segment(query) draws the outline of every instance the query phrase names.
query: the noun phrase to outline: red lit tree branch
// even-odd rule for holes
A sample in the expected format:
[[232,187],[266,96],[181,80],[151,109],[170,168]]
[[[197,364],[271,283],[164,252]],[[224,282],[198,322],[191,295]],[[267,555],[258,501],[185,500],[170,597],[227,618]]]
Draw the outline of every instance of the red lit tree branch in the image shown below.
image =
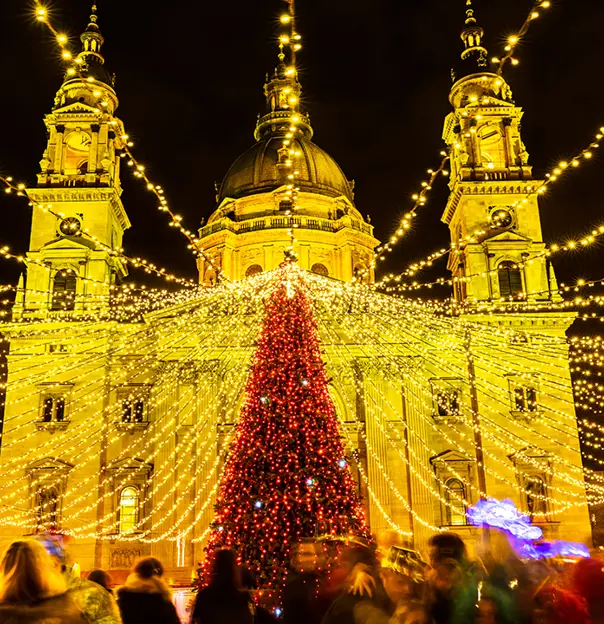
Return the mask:
[[225,546],[234,548],[242,560],[257,576],[262,587],[279,589],[285,578],[292,544],[304,537],[311,537],[328,527],[332,534],[369,535],[339,433],[334,405],[329,394],[327,377],[321,356],[317,328],[302,272],[297,266],[287,263],[279,269],[279,276],[266,305],[266,316],[246,389],[246,396],[234,442],[228,457],[217,500],[215,521],[207,550],[209,561],[215,549]]

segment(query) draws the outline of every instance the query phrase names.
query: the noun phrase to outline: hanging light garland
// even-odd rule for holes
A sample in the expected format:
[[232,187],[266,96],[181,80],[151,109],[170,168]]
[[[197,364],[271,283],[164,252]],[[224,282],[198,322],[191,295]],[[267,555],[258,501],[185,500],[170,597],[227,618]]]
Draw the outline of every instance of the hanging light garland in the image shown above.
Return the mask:
[[552,6],[550,0],[536,0],[526,19],[516,35],[510,35],[507,39],[507,44],[504,51],[505,53],[502,58],[493,57],[492,62],[498,66],[497,71],[498,76],[502,74],[508,61],[515,66],[519,65],[519,60],[514,57],[517,48],[528,32],[530,27],[535,20],[539,18],[543,11],[548,9]]

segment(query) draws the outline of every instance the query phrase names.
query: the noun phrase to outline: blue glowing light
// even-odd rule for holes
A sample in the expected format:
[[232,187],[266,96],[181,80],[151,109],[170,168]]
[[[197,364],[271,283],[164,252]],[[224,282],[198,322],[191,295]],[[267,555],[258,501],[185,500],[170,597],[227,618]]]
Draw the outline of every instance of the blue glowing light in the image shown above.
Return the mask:
[[543,537],[543,532],[539,527],[532,525],[530,517],[519,512],[512,501],[508,499],[501,501],[491,499],[489,500],[482,500],[467,510],[467,517],[470,523],[476,526],[489,526],[503,530],[508,533],[511,545],[520,557],[527,559],[539,559],[555,557],[579,557],[586,558],[590,557],[589,549],[584,544],[562,541],[544,542],[536,542]]
[[306,484],[309,486],[312,486],[315,482],[313,478],[309,478],[306,480]]
[[261,509],[263,506],[263,502],[261,501],[256,501],[254,504],[255,508],[257,509]]
[[347,464],[346,460],[342,459],[340,460],[339,460],[338,464],[340,468],[344,468],[348,465]]
[[309,381],[306,379],[302,379],[301,382],[301,384],[303,387],[307,387],[309,385]]
[[533,543],[521,540],[515,540],[513,546],[520,557],[528,559],[539,559],[555,557],[569,557],[590,558],[589,549],[584,544],[562,541]]
[[276,607],[274,610],[274,613],[276,617],[280,617],[283,611],[282,610],[280,607]]
[[489,526],[507,531],[516,538],[524,540],[537,540],[542,538],[543,532],[539,527],[532,525],[530,517],[519,512],[511,499],[505,499],[501,501],[492,499],[488,500],[481,500],[467,511],[467,517],[470,523],[476,526]]

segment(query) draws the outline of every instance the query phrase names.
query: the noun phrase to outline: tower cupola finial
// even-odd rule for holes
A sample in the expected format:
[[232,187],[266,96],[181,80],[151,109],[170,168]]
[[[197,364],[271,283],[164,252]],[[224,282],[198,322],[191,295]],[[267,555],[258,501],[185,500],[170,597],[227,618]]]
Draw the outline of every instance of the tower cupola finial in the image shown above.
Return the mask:
[[476,71],[487,66],[487,50],[483,45],[484,30],[477,22],[472,4],[472,0],[466,0],[466,15],[465,26],[461,33],[461,38],[464,43],[464,49],[461,54],[462,60],[474,63]]
[[278,63],[273,73],[267,81],[264,87],[264,91],[266,99],[266,113],[259,119],[255,132],[257,141],[268,134],[290,132],[290,128],[294,125],[308,138],[312,138],[312,130],[308,116],[301,109],[300,101],[302,89],[299,79],[296,61],[297,52],[302,48],[301,35],[297,32],[294,0],[284,0],[288,7],[279,18],[278,47]]
[[104,42],[104,38],[99,28],[98,23],[97,9],[96,0],[93,1],[89,23],[86,29],[82,34],[80,38],[82,43],[82,50],[79,56],[83,61],[88,61],[90,56],[94,56],[96,62],[103,64],[104,59],[100,51]]

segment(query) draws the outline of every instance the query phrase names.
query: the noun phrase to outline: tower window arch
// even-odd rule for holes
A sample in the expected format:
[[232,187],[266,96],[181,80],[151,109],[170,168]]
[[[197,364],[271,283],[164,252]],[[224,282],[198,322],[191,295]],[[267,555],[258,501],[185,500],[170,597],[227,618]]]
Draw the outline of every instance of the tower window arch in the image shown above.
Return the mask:
[[314,273],[318,275],[325,276],[325,277],[329,276],[329,272],[326,266],[320,263],[316,263],[312,265],[311,270]]
[[505,144],[501,128],[493,123],[488,123],[479,127],[478,134],[480,145],[480,155],[481,165],[489,169],[499,169],[506,166],[506,156],[504,144]]
[[55,276],[53,282],[52,303],[51,310],[56,311],[67,311],[74,310],[75,306],[75,298],[77,285],[75,272],[72,270],[64,270],[58,272]]
[[258,264],[254,264],[250,266],[249,266],[246,271],[245,276],[247,278],[260,274],[263,270],[261,266]]
[[466,498],[466,493],[465,486],[461,480],[454,478],[448,480],[446,483],[445,501],[446,499],[446,522],[448,526],[463,526],[467,524],[466,515],[466,509],[463,502]]
[[139,488],[132,486],[127,486],[121,491],[119,499],[118,518],[119,532],[122,534],[130,532],[134,530],[139,520],[140,497]]
[[522,294],[523,292],[522,280],[520,268],[512,261],[504,261],[499,264],[498,269],[498,276],[500,297],[505,298],[513,298]]

